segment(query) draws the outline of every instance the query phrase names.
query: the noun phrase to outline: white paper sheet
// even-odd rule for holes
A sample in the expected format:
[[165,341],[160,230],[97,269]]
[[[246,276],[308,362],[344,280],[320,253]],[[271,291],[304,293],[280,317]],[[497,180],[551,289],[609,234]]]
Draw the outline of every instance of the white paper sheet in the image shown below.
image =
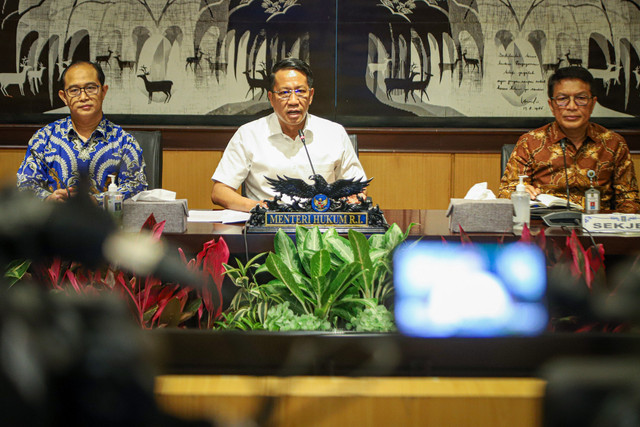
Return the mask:
[[188,222],[211,222],[232,223],[245,222],[250,218],[250,213],[231,210],[189,210]]

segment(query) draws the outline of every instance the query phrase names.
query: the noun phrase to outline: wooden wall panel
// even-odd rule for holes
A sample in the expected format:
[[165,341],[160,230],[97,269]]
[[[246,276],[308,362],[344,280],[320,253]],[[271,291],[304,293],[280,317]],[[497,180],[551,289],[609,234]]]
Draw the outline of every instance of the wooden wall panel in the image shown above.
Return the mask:
[[[386,209],[447,209],[450,197],[463,197],[474,183],[486,181],[490,189],[496,193],[499,185],[499,169],[500,155],[495,153],[417,153],[361,152],[360,158],[367,175],[374,178],[369,190],[369,194],[375,203]],[[222,155],[222,151],[165,150],[163,160],[163,188],[177,192],[177,197],[188,199],[190,209],[209,209],[213,207],[210,197],[212,183],[210,179]],[[0,152],[0,182],[15,185],[15,174],[25,152],[23,148],[2,148]],[[637,176],[640,176],[640,154],[632,154]]]
[[25,155],[25,148],[11,148],[0,150],[0,186],[11,185],[16,185],[16,173]]
[[219,151],[189,151],[165,150],[163,154],[163,188],[168,190],[175,191],[177,198],[186,198],[190,209],[211,209],[213,205],[210,198],[212,187],[211,177],[223,153]]
[[455,154],[453,162],[452,185],[452,198],[463,198],[471,187],[472,185],[482,182],[487,182],[488,188],[497,195],[501,175],[500,172],[500,154]]
[[369,178],[374,177],[368,193],[375,204],[379,204],[384,209],[446,209],[449,204],[451,180],[451,154],[433,153],[360,153],[360,160]]

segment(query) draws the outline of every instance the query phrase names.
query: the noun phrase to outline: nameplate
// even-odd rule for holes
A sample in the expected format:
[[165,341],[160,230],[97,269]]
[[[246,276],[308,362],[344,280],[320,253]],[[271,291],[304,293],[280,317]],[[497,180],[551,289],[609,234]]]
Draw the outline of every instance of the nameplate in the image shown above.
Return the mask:
[[640,215],[636,214],[613,213],[609,214],[582,214],[582,225],[587,231],[597,233],[640,233]]
[[266,212],[264,227],[283,227],[299,225],[304,226],[339,227],[368,227],[368,212],[326,212],[322,213],[314,212]]

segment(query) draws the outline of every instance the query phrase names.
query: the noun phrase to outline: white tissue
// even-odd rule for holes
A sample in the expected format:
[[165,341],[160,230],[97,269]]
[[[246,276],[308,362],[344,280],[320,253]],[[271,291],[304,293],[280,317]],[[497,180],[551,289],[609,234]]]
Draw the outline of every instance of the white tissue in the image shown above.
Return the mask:
[[176,193],[172,191],[161,189],[154,189],[141,192],[135,195],[130,198],[134,201],[176,201]]
[[487,182],[482,182],[474,185],[470,189],[465,196],[464,199],[473,200],[490,200],[497,199],[495,195],[491,190],[487,188]]

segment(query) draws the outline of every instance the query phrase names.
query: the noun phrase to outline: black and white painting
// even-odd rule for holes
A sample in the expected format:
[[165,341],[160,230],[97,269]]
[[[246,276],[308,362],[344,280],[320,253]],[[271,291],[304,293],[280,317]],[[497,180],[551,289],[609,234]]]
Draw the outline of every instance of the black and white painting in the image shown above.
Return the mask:
[[[339,44],[343,61],[337,76],[348,75],[349,82],[344,85],[343,98],[338,100],[338,109],[344,114],[366,115],[374,112],[367,106],[384,104],[389,115],[400,110],[419,117],[533,117],[549,114],[546,79],[559,67],[572,66],[588,68],[595,78],[594,89],[601,101],[593,116],[614,117],[640,116],[640,1],[634,0],[386,0],[372,0],[355,12],[346,2],[340,2]],[[358,82],[363,76],[369,94],[364,96]],[[368,95],[369,102],[363,103],[355,100]]]
[[546,80],[556,68],[566,66],[586,67],[594,74],[599,103],[594,112],[595,117],[631,118],[640,116],[640,0],[130,0],[4,0],[0,13],[0,46],[4,59],[0,64],[0,106],[4,122],[18,122],[28,117],[67,112],[58,96],[61,72],[75,59],[89,59],[102,64],[109,88],[104,111],[126,118],[161,116],[162,122],[195,122],[225,124],[268,112],[267,73],[274,62],[290,55],[309,61],[314,71],[316,92],[311,112],[340,120],[385,118],[388,122],[401,124],[405,118],[515,118],[548,116]]

